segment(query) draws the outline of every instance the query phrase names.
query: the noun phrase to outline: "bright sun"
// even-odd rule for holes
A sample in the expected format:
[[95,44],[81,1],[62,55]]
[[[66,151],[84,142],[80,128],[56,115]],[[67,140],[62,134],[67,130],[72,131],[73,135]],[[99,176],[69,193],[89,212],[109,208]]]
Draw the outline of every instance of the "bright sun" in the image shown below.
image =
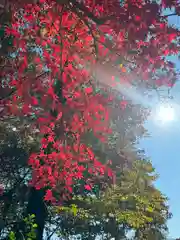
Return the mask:
[[161,122],[163,123],[173,121],[175,118],[175,113],[173,108],[169,106],[162,105],[158,108],[157,113],[157,119]]

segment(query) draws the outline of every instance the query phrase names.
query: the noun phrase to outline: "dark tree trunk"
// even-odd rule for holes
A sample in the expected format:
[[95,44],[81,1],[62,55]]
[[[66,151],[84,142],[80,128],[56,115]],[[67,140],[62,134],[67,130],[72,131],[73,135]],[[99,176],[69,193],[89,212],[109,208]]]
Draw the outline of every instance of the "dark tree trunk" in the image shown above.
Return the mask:
[[47,211],[46,207],[44,203],[43,196],[44,198],[44,190],[36,190],[36,189],[32,187],[30,191],[29,200],[28,198],[27,214],[31,214],[30,215],[34,214],[35,216],[35,222],[38,226],[36,230],[37,237],[35,238],[38,240],[42,240],[43,238],[43,233],[45,224],[45,220],[47,216]]
[[[37,190],[33,187],[32,187],[28,190],[21,193],[25,195],[27,194],[27,203],[26,207],[24,204],[25,209],[24,210],[24,217],[26,217],[29,215],[35,215],[34,219],[34,223],[38,224],[37,225],[36,232],[36,240],[42,240],[43,238],[43,234],[45,225],[45,221],[47,216],[47,211],[46,207],[44,203],[44,195],[45,191],[43,189],[39,190]],[[17,240],[23,240],[27,238],[27,233],[29,233],[29,229],[28,229],[26,224],[24,220],[23,219],[19,222],[15,223],[15,224],[12,230],[15,234]]]

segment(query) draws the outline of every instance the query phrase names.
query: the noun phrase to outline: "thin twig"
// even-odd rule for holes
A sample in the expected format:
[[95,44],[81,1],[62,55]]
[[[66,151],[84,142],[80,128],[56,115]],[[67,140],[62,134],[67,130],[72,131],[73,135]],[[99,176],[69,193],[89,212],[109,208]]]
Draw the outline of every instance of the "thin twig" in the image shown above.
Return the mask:
[[176,11],[175,13],[173,13],[166,15],[161,16],[159,17],[166,18],[172,16],[177,16],[177,15]]

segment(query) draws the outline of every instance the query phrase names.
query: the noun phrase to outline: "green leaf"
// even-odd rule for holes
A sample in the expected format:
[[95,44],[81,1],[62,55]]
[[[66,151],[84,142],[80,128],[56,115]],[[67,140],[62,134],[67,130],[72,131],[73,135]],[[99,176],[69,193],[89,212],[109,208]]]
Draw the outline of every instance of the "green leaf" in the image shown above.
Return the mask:
[[9,235],[9,240],[16,240],[15,234],[12,230]]
[[73,205],[72,203],[71,208],[72,206],[71,211],[75,217],[77,214],[77,207],[74,203]]
[[32,226],[33,228],[37,228],[39,226],[37,224],[33,224]]
[[151,213],[152,213],[154,209],[153,208],[149,206],[146,210],[147,211]]

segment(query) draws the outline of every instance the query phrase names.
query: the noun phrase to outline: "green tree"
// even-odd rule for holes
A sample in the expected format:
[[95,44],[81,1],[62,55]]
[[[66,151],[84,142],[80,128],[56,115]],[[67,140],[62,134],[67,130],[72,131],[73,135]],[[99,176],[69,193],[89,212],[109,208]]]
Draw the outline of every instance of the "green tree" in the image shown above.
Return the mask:
[[[22,123],[21,119],[15,118],[12,119],[8,118],[0,122],[0,180],[2,188],[2,192],[0,196],[0,237],[2,238],[7,235],[9,231],[13,231],[15,235],[16,239],[21,239],[22,235],[20,230],[24,227],[25,223],[23,220],[29,214],[28,209],[29,204],[29,200],[32,194],[33,188],[27,184],[31,177],[31,170],[28,165],[27,161],[30,153],[37,150],[39,142],[36,136],[36,132],[31,130],[26,124],[26,126]],[[36,198],[36,206],[38,206],[38,198]]]
[[146,160],[137,160],[133,162],[131,169],[122,170],[121,176],[117,184],[100,193],[99,198],[94,195],[84,197],[80,196],[74,196],[74,199],[69,203],[77,205],[76,213],[70,211],[72,205],[67,208],[56,208],[59,213],[60,233],[66,236],[80,235],[82,239],[94,239],[98,236],[100,236],[104,239],[109,239],[114,238],[118,240],[120,239],[124,239],[129,231],[133,229],[135,236],[133,239],[146,239],[148,240],[155,239],[159,240],[166,239],[168,230],[167,225],[167,221],[171,216],[167,203],[167,199],[154,185],[154,183],[157,178],[155,171],[150,161]]

